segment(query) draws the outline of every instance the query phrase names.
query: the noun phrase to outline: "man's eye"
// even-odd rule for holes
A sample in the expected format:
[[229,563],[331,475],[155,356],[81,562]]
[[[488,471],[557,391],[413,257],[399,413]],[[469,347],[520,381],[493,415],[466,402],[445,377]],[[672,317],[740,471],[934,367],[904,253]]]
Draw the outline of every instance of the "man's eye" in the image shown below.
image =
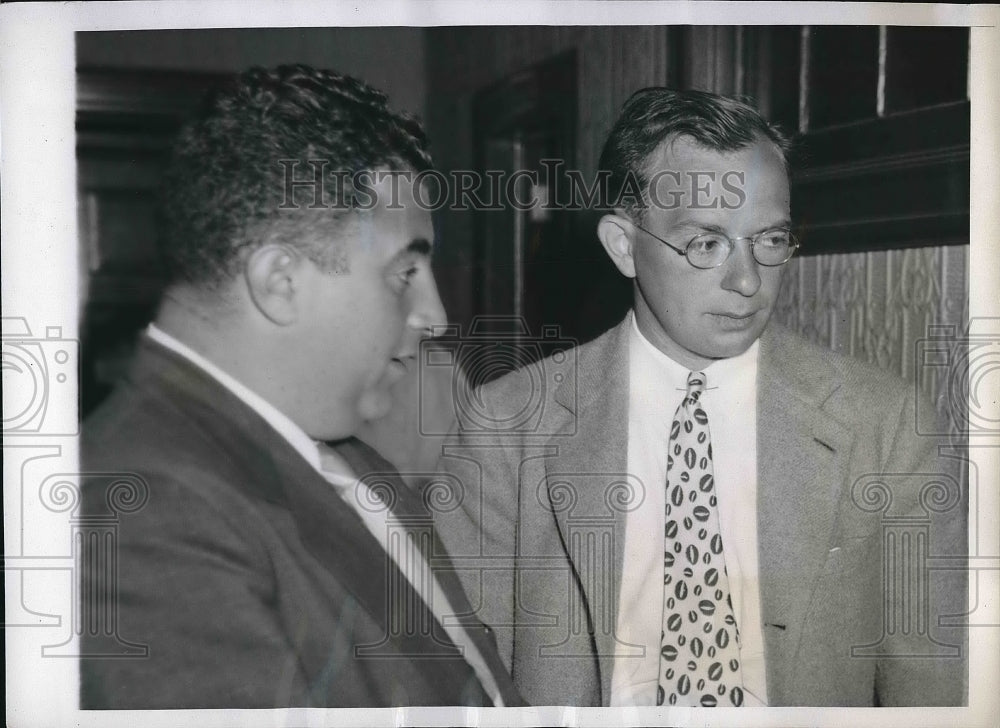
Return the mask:
[[418,274],[419,268],[415,266],[411,266],[397,273],[396,276],[401,286],[405,287],[409,285],[414,277]]
[[771,231],[762,235],[758,242],[766,247],[784,247],[789,245],[789,234],[785,231]]
[[713,235],[704,235],[698,237],[693,241],[691,247],[695,250],[692,252],[706,253],[710,253],[725,247],[725,242],[722,237]]

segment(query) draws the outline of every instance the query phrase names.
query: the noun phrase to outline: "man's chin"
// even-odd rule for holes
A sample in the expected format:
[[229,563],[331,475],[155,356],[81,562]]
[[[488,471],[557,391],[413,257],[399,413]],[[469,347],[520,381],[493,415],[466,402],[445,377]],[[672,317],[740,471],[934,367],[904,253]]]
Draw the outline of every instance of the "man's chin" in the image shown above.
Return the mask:
[[396,358],[389,360],[377,378],[372,378],[358,399],[358,411],[364,421],[368,421],[378,419],[385,416],[394,405],[395,398],[401,390],[402,383],[409,373],[405,361]]
[[711,346],[702,347],[703,354],[713,360],[733,358],[739,356],[747,351],[760,336],[756,331],[744,331],[742,332],[730,332],[714,337]]
[[393,401],[390,393],[388,389],[381,387],[367,390],[359,397],[357,407],[358,413],[362,421],[374,421],[386,416],[390,411],[393,405]]

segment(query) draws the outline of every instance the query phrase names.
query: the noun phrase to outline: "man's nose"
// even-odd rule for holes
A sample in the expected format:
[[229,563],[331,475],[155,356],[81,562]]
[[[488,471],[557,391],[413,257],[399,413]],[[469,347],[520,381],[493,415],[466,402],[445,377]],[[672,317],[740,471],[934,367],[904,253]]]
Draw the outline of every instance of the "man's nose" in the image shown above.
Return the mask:
[[419,287],[413,307],[407,320],[407,327],[420,332],[422,336],[431,336],[435,327],[441,326],[447,323],[447,316],[435,282],[432,277],[427,285]]
[[740,239],[735,241],[733,250],[725,265],[725,273],[722,283],[724,289],[736,292],[746,297],[752,296],[759,290],[761,283],[759,272],[759,265],[753,257],[750,239]]

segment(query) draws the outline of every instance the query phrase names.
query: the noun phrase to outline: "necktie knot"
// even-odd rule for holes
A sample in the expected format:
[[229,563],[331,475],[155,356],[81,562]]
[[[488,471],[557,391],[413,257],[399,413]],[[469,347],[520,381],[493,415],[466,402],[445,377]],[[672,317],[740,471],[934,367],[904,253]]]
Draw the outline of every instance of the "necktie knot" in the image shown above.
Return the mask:
[[688,374],[686,398],[694,402],[698,401],[700,394],[704,391],[707,380],[703,372],[692,372]]

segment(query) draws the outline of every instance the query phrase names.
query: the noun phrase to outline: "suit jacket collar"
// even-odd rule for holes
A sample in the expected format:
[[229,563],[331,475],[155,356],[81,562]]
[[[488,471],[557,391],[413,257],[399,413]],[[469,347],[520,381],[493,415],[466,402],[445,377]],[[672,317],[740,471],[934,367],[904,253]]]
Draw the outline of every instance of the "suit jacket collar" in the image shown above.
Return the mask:
[[596,406],[602,406],[609,401],[609,386],[619,388],[622,384],[627,394],[629,328],[631,324],[631,313],[623,321],[597,338],[576,349],[577,360],[574,366],[569,367],[567,375],[554,394],[554,399],[570,413],[575,415]]

